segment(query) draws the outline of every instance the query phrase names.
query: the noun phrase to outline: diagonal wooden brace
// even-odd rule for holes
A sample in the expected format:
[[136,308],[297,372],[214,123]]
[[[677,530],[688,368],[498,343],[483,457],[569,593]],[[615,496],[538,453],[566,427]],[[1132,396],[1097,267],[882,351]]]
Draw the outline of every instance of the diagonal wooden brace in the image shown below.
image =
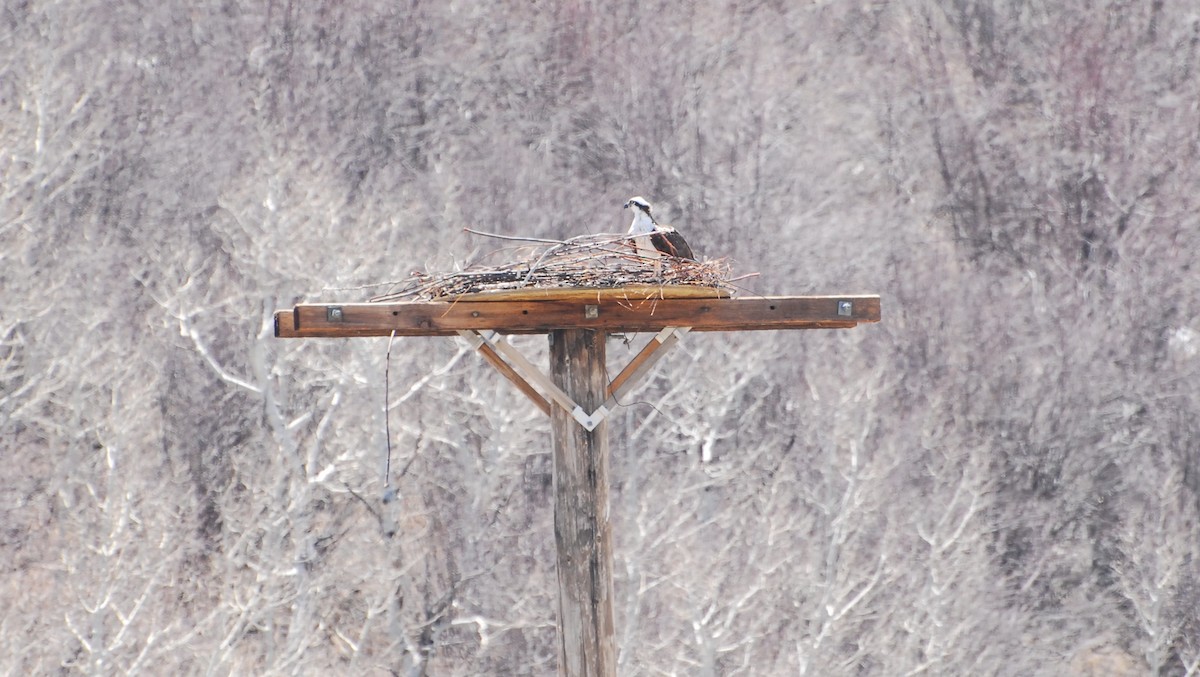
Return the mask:
[[618,399],[629,392],[645,375],[654,364],[685,334],[689,331],[690,327],[666,327],[655,336],[629,363],[611,382],[608,390],[610,396],[604,405],[610,408],[616,405]]
[[550,415],[550,403],[537,390],[506,362],[489,341],[478,332],[473,330],[463,330],[458,333],[489,362],[493,367],[510,381],[547,415]]
[[565,410],[586,430],[591,431],[607,418],[619,403],[619,398],[627,393],[635,386],[666,351],[659,349],[672,347],[690,327],[667,327],[658,333],[630,362],[608,386],[608,400],[589,414],[501,335],[493,331],[459,330],[459,334],[505,377],[512,382],[546,414],[550,413],[550,400]]

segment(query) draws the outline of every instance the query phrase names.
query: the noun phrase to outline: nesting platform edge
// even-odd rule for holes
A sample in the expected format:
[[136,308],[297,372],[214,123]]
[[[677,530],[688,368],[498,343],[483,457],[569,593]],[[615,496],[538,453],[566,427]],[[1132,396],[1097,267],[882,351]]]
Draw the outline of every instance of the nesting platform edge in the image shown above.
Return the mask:
[[275,313],[275,336],[281,338],[335,338],[403,336],[453,336],[461,330],[490,330],[512,334],[546,333],[558,329],[595,329],[610,332],[656,332],[668,327],[690,327],[694,331],[724,331],[847,328],[882,319],[879,295],[820,295],[725,298],[658,298],[636,299],[618,297],[518,300],[404,302],[394,303],[337,303],[303,304]]

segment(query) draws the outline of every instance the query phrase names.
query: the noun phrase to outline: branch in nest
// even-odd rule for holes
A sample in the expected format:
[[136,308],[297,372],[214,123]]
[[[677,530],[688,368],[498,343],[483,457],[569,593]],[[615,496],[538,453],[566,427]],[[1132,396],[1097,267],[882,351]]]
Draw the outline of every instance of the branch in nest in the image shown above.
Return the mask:
[[[540,242],[548,246],[534,249],[528,258],[493,266],[473,265],[462,271],[446,273],[414,273],[411,281],[399,289],[370,300],[375,302],[405,299],[427,300],[476,292],[528,288],[619,287],[634,284],[689,285],[720,288],[729,286],[731,270],[725,258],[701,262],[670,257],[654,258],[641,255],[628,246],[629,236],[609,234],[579,236],[565,240],[495,236],[501,239]],[[495,235],[466,229],[470,232],[487,236]]]

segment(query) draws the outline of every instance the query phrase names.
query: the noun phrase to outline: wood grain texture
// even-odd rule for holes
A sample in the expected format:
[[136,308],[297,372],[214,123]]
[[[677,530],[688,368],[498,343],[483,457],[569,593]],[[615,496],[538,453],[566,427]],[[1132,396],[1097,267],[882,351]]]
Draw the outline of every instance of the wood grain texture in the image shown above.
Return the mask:
[[[618,298],[601,299],[596,303],[560,299],[489,301],[328,304],[305,304],[294,307],[289,331],[287,310],[276,314],[276,335],[282,338],[387,336],[395,329],[397,336],[449,336],[463,329],[490,329],[506,333],[545,333],[558,329],[599,329],[609,332],[656,332],[668,326],[687,326],[696,331],[733,331],[783,329],[849,328],[864,322],[880,321],[880,300],[878,296],[848,295],[840,296],[802,296],[713,299],[658,299],[635,301]],[[841,302],[851,303],[851,315],[840,315],[837,311]],[[330,308],[340,309],[340,320],[331,320]],[[588,306],[595,308],[589,317]]]
[[302,338],[297,329],[294,309],[276,311],[274,315],[274,333],[276,338]]
[[608,395],[613,396],[620,392],[627,382],[642,370],[643,366],[660,350],[665,350],[675,342],[669,339],[665,342],[660,342],[657,336],[649,341],[612,380],[608,387]]
[[[572,677],[613,677],[617,672],[613,614],[612,545],[608,497],[609,490],[608,471],[609,462],[608,423],[603,422],[591,432],[586,430],[562,407],[554,406],[550,417],[554,450],[554,514],[559,600],[558,614],[559,674]],[[605,401],[607,382],[605,372],[605,335],[602,331],[558,330],[551,333],[550,357],[552,376],[556,384],[589,413]]]
[[495,369],[516,386],[545,414],[550,415],[550,403],[530,384],[518,373],[488,344],[483,344],[478,349],[481,354]]

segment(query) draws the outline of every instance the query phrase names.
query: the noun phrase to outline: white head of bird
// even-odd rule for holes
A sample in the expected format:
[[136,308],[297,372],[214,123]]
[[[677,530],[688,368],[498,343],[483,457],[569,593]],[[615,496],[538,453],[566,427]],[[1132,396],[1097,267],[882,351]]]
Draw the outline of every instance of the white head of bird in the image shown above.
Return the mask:
[[641,195],[630,199],[624,204],[624,208],[631,208],[633,211],[633,218],[627,234],[632,235],[648,234],[655,231],[657,224],[651,213],[651,206]]

